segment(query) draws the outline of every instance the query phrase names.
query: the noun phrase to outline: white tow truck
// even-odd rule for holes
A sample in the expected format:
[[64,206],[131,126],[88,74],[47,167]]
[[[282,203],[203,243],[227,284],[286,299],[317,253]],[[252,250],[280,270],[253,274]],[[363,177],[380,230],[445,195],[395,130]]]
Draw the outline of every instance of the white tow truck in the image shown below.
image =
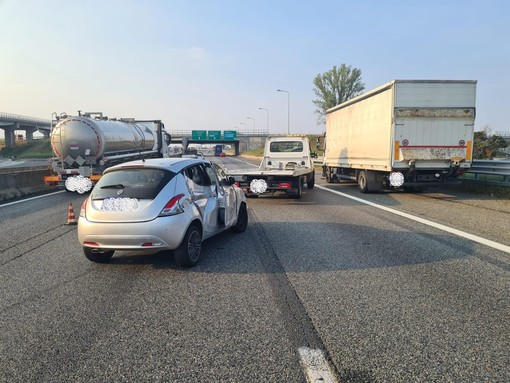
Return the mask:
[[297,199],[301,198],[304,185],[306,184],[308,189],[313,188],[315,183],[315,175],[313,159],[317,157],[311,150],[310,143],[307,136],[270,136],[265,140],[264,156],[258,169],[243,169],[227,170],[227,174],[235,179],[240,188],[244,191],[247,196],[256,196],[264,194],[271,194],[277,192],[283,192],[292,197]]

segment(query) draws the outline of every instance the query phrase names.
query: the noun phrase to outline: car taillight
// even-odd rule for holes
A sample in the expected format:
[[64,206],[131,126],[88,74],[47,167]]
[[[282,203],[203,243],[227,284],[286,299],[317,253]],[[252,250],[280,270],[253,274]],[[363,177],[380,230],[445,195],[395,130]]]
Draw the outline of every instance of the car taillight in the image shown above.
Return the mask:
[[79,216],[85,218],[86,216],[86,204],[88,200],[88,198],[86,198],[83,202],[81,206],[80,212]]
[[163,246],[163,243],[159,242],[144,242],[142,245],[142,247],[158,247]]
[[178,214],[183,212],[184,211],[180,203],[181,198],[183,198],[185,194],[180,194],[170,199],[167,203],[163,209],[160,213],[159,216],[169,216]]
[[290,189],[292,186],[293,185],[289,182],[281,182],[280,184],[279,182],[279,187],[283,189]]

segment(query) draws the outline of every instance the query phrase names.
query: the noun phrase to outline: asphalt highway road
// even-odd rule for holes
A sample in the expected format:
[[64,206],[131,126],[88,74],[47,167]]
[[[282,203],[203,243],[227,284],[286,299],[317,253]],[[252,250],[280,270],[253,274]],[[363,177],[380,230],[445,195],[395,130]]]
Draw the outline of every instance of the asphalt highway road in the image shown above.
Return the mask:
[[[269,382],[303,382],[314,373],[304,355],[323,355],[335,382],[510,382],[510,201],[434,190],[419,194],[389,193],[361,195],[353,183],[327,184],[317,174],[315,189],[305,191],[300,201],[282,196],[249,198],[249,227],[244,234],[225,233],[204,243],[201,262],[191,270],[179,269],[170,255],[117,253],[108,265],[93,264],[84,257],[76,237],[76,226],[66,225],[68,204],[72,201],[76,215],[85,196],[63,192],[0,206],[0,382]],[[232,158],[215,158],[228,167],[249,167]]]

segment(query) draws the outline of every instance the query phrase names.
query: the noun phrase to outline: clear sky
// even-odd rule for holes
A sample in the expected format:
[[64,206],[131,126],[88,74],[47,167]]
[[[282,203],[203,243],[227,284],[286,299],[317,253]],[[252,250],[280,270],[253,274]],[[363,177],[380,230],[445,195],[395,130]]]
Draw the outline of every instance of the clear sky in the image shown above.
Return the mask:
[[52,112],[101,111],[110,117],[130,117],[138,119],[162,119],[169,130],[228,130],[265,129],[268,119],[270,132],[287,132],[288,96],[276,89],[289,91],[290,133],[321,133],[324,127],[317,126],[312,81],[315,76],[343,63],[360,69],[367,91],[394,79],[426,79],[477,80],[477,114],[475,126],[478,131],[487,125],[493,132],[510,132],[510,0],[421,0],[351,0],[257,0],[180,0],[0,0],[0,112],[50,119]]

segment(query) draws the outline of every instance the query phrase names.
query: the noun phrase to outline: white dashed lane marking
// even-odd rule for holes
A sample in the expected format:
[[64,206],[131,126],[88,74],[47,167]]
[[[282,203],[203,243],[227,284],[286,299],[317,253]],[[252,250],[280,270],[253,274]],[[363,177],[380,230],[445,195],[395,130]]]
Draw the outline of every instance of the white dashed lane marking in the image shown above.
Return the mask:
[[298,349],[301,364],[303,366],[307,382],[312,383],[338,383],[334,376],[327,361],[326,360],[322,351],[317,349],[311,349],[306,347],[302,347]]

